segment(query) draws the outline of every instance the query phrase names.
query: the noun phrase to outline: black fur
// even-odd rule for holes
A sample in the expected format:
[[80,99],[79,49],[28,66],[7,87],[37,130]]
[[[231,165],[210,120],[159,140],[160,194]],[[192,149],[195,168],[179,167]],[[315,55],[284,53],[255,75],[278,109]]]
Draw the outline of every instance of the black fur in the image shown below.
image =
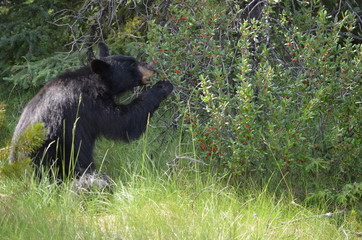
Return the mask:
[[99,50],[99,56],[100,58],[109,56],[109,50],[108,46],[104,43],[103,42],[99,42],[98,44]]
[[[47,139],[41,148],[37,149],[35,153],[31,155],[36,166],[45,165],[49,167],[55,164],[60,171],[60,178],[63,172],[67,175],[74,172],[77,176],[84,173],[91,173],[94,169],[92,154],[96,138],[101,135],[105,136],[111,139],[128,141],[139,137],[145,131],[148,119],[161,103],[171,92],[173,88],[171,83],[164,81],[157,82],[153,87],[143,93],[127,105],[117,105],[114,100],[115,96],[142,84],[142,74],[137,67],[143,64],[131,57],[119,56],[104,56],[108,53],[108,49],[103,49],[100,45],[102,58],[98,60],[93,60],[90,65],[75,71],[62,74],[45,85],[40,91],[28,104],[25,108],[16,127],[13,138],[13,146],[16,146],[17,141],[26,128],[34,123],[43,122],[47,132]],[[13,147],[10,159],[15,162],[22,155],[17,152],[17,148]],[[74,169],[69,164],[76,158]]]

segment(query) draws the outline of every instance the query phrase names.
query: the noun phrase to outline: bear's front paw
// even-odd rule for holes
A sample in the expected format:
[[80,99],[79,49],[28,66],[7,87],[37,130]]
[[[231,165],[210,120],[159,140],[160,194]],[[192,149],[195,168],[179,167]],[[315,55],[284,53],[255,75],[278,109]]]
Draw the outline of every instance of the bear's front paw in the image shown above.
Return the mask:
[[173,89],[173,85],[168,81],[160,81],[158,82],[151,88],[155,89],[166,97],[171,93]]

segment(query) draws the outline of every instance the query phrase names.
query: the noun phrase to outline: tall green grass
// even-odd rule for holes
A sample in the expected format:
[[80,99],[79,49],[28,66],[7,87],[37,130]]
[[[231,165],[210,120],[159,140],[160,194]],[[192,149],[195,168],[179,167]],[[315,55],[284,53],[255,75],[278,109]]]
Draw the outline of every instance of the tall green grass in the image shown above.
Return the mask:
[[1,192],[6,194],[1,196],[0,219],[1,239],[345,239],[350,234],[346,231],[353,228],[352,224],[342,213],[333,215],[329,217],[324,209],[312,209],[306,208],[291,201],[290,196],[277,196],[263,189],[259,190],[251,188],[236,191],[233,187],[227,187],[211,178],[195,179],[181,175],[176,175],[170,178],[166,177],[151,177],[125,183],[118,182],[113,194],[96,192],[90,193],[77,194],[67,185],[60,187],[53,184],[29,184],[25,187],[23,182],[8,181],[2,184]]
[[[113,193],[105,192],[89,192],[77,193],[70,182],[59,185],[50,182],[46,179],[39,182],[31,178],[0,178],[0,239],[347,239],[353,239],[357,236],[349,231],[359,229],[353,215],[335,210],[331,216],[327,216],[328,206],[321,204],[318,209],[305,207],[295,199],[291,191],[282,191],[279,179],[266,179],[263,185],[246,178],[240,187],[228,185],[224,179],[215,175],[210,171],[202,171],[196,162],[187,162],[194,157],[192,139],[180,140],[181,132],[173,132],[159,137],[161,141],[152,141],[157,134],[156,132],[144,134],[141,140],[126,144],[112,142],[102,139],[98,142],[95,157],[101,171],[110,174],[116,183]],[[167,167],[167,162],[174,162],[172,171]],[[186,156],[190,158],[180,158],[178,162],[172,161],[178,156]]]

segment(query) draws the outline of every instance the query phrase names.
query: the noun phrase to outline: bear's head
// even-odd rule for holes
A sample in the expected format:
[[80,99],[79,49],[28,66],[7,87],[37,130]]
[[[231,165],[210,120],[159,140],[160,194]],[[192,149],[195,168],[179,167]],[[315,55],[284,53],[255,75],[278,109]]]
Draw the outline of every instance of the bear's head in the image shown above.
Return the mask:
[[150,77],[154,74],[156,70],[153,62],[144,63],[138,61],[133,57],[117,55],[115,56],[109,56],[108,51],[108,47],[103,43],[99,43],[100,55],[100,59],[96,59],[91,61],[91,67],[92,71],[100,76],[102,80],[106,82],[108,86],[110,91],[114,94],[118,94],[125,91],[129,90],[137,86],[145,85],[150,83]]

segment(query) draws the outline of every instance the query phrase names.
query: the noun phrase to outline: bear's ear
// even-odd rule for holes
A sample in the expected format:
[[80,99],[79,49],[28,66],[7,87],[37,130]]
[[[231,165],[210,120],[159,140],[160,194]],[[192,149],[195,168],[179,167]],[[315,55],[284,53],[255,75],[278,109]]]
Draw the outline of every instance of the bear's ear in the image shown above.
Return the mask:
[[103,42],[99,42],[98,45],[99,53],[99,57],[101,58],[110,56],[109,55],[109,49],[107,45]]
[[103,61],[98,59],[93,59],[95,60],[92,60],[90,64],[91,64],[91,68],[94,73],[98,74],[102,74],[110,70],[111,65]]

